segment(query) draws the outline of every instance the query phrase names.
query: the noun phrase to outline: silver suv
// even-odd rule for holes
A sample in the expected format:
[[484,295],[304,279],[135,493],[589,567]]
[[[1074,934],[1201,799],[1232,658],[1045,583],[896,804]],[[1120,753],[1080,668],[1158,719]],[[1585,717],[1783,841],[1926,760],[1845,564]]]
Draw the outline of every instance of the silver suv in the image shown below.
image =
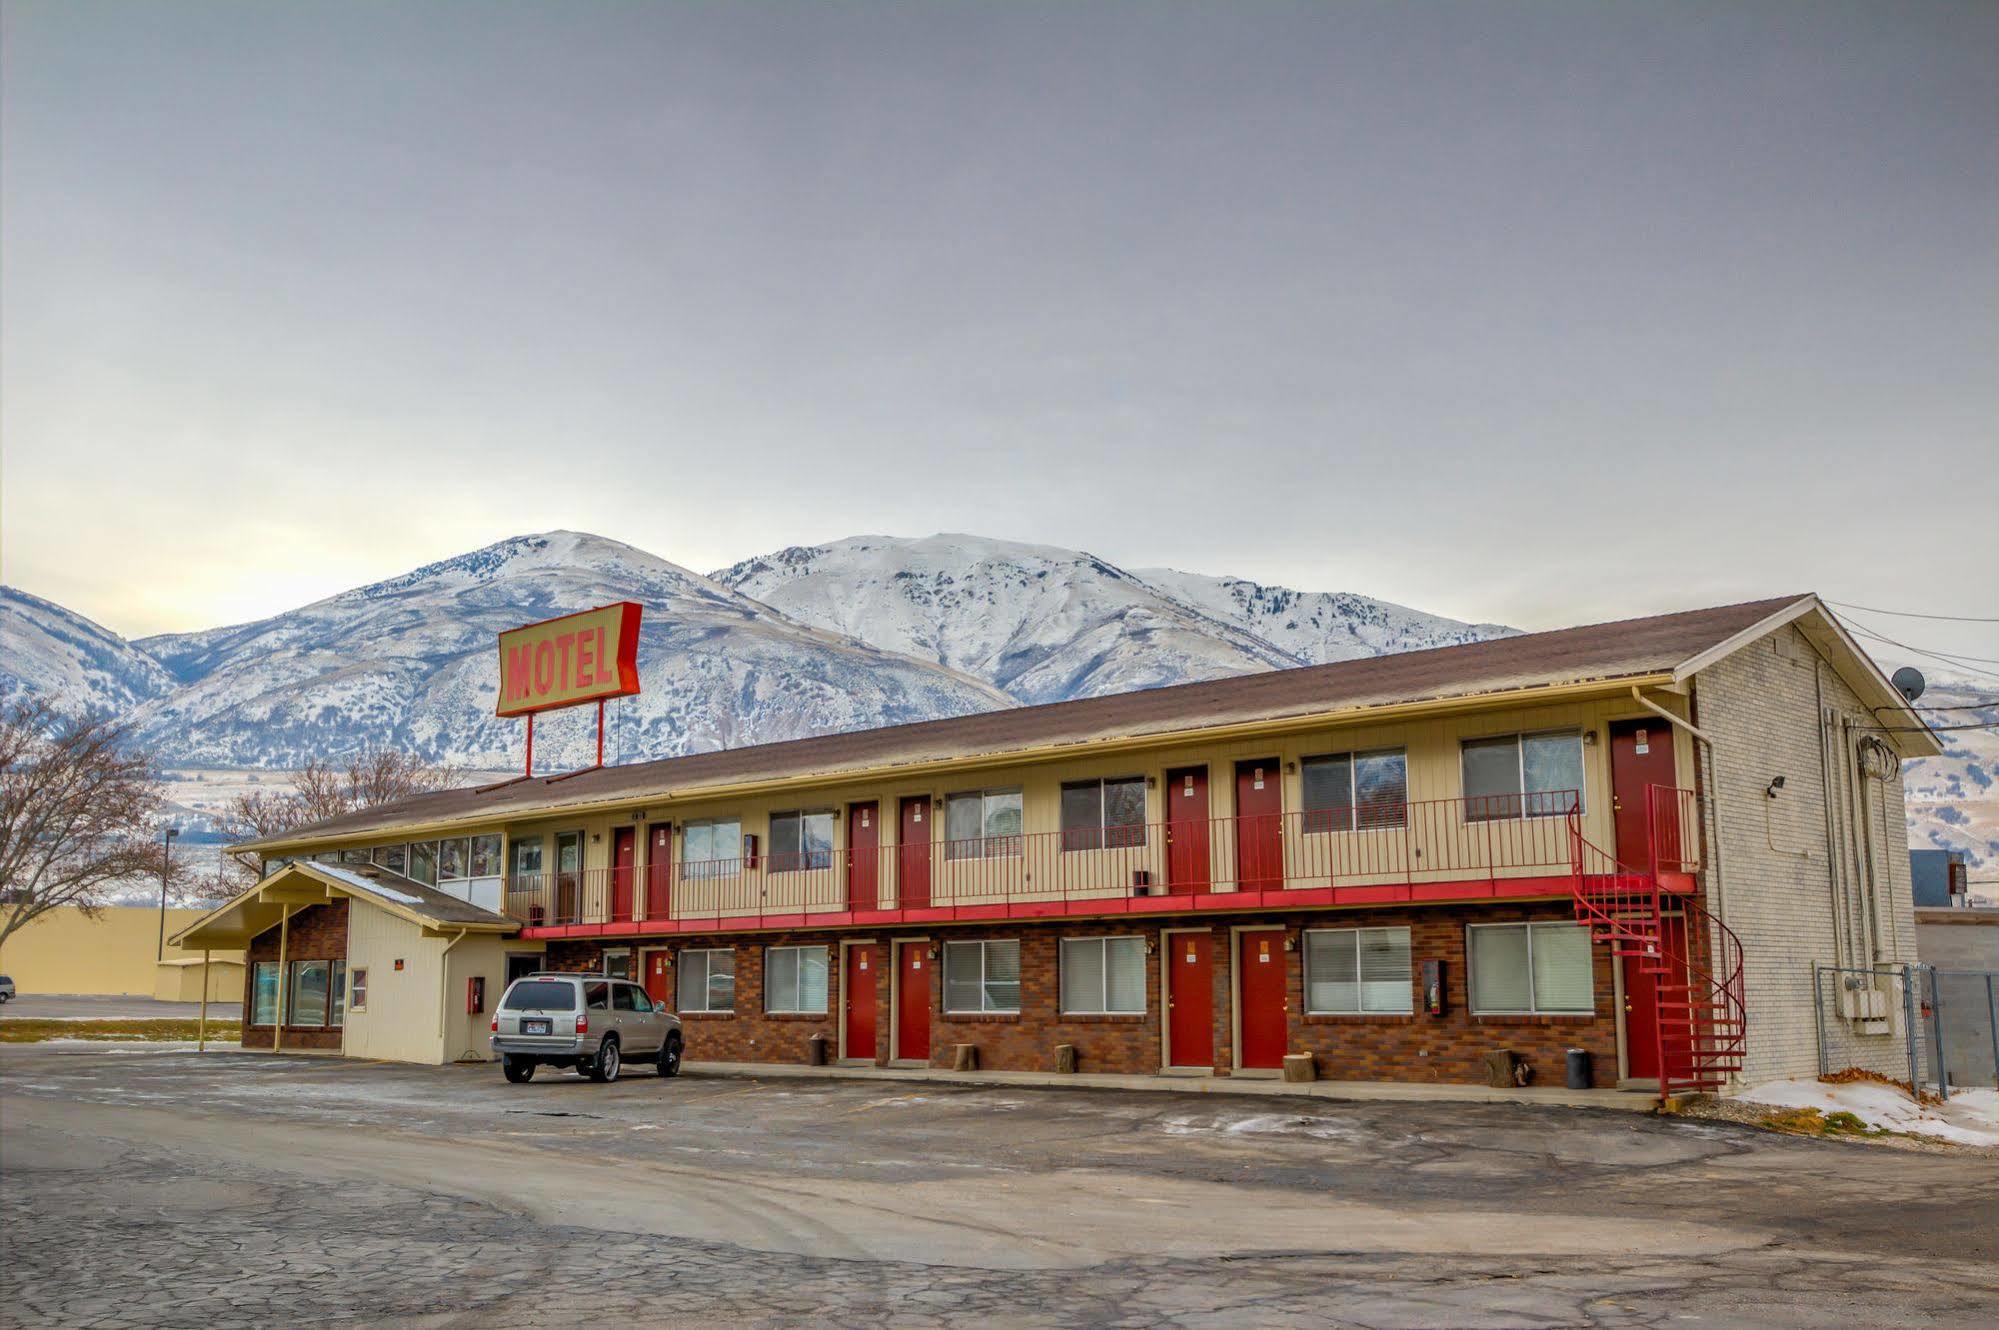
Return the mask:
[[501,1061],[508,1082],[526,1083],[539,1065],[569,1066],[599,1082],[616,1081],[626,1059],[651,1061],[662,1078],[679,1074],[684,1040],[679,1017],[655,1005],[640,984],[598,975],[541,972],[524,976],[511,983],[502,997],[491,1024],[491,1046]]

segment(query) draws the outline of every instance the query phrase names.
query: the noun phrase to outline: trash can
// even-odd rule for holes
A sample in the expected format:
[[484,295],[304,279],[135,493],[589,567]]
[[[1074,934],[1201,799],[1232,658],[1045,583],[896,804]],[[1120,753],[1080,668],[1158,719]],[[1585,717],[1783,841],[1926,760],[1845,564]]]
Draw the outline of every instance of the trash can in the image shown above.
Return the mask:
[[1592,1077],[1591,1054],[1585,1049],[1572,1047],[1566,1050],[1566,1086],[1571,1089],[1585,1089],[1592,1088]]
[[824,1066],[828,1064],[828,1038],[823,1034],[813,1034],[808,1041],[808,1064],[814,1066]]

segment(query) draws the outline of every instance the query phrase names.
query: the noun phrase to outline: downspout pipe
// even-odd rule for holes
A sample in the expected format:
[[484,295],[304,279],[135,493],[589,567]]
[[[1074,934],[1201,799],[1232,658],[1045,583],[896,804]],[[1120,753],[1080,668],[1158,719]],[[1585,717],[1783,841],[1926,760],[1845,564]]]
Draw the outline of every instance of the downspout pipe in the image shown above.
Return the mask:
[[440,966],[440,998],[438,1010],[438,1035],[441,1053],[446,1052],[446,1032],[448,1024],[449,996],[450,991],[448,958],[450,953],[469,933],[469,929],[461,929],[439,952]]

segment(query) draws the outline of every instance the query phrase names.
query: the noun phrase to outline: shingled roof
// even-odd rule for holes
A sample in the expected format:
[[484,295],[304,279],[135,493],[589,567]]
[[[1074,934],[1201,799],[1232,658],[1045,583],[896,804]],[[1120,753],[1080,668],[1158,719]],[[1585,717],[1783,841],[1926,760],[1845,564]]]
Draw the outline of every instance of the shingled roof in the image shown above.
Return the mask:
[[505,820],[597,805],[685,797],[700,791],[956,760],[995,758],[1063,745],[1188,733],[1226,726],[1667,674],[1767,620],[1820,608],[1814,596],[1790,596],[1375,657],[690,755],[548,777],[432,793],[347,814],[237,848],[293,848],[412,827]]

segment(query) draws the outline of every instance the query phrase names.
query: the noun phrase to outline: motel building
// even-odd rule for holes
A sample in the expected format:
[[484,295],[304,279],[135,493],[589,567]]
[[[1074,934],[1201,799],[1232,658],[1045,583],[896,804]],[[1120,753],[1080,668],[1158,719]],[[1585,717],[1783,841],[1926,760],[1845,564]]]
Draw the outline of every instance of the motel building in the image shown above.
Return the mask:
[[181,947],[246,951],[245,1046],[436,1062],[486,1058],[490,1015],[509,979],[540,969],[631,976],[683,1020],[691,1063],[834,1063],[888,1067],[1482,1083],[1490,1052],[1510,1050],[1541,1084],[1562,1085],[1568,1049],[1589,1051],[1595,1085],[1679,1093],[1817,1072],[1813,963],[1884,967],[1883,977],[1827,999],[1832,1062],[1906,1075],[1903,997],[1884,968],[1917,959],[1900,761],[1939,752],[1935,737],[1814,596],[1754,602],[1361,660],[497,783],[371,808],[237,848],[263,855],[264,879],[178,935]]

